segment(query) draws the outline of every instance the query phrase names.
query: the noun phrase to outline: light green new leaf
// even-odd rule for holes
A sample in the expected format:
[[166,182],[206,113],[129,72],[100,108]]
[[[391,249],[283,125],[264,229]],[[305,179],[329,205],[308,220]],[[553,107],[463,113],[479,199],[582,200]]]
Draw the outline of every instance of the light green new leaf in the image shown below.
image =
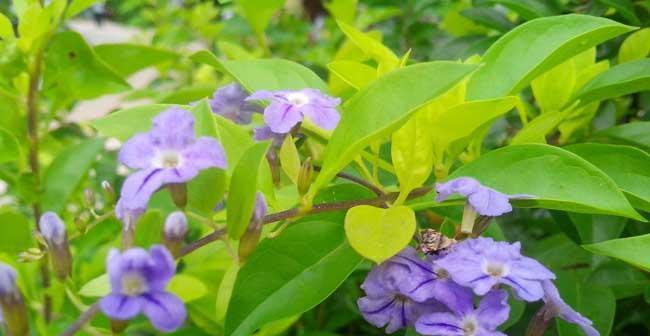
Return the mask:
[[468,85],[468,100],[495,98],[515,93],[527,86],[534,78],[566,60],[606,40],[630,31],[634,28],[603,18],[591,16],[571,14],[567,15],[539,18],[525,23],[505,34],[491,46],[482,58],[483,65],[472,77]]
[[545,113],[536,118],[523,127],[512,140],[511,144],[515,145],[529,143],[546,143],[546,136],[554,130],[572,111],[571,108],[563,111],[556,111]]
[[323,4],[324,6],[334,19],[350,24],[352,24],[355,18],[356,8],[358,0],[329,0]]
[[624,40],[619,49],[618,60],[619,64],[625,63],[627,62],[645,58],[650,54],[650,28],[643,28],[631,34]]
[[282,145],[279,151],[279,157],[281,166],[283,170],[294,184],[298,184],[298,176],[300,172],[301,166],[300,157],[298,151],[296,147],[293,139],[291,135],[287,135],[284,140]]
[[618,259],[642,269],[646,271],[650,271],[650,234],[610,240],[594,244],[583,245],[582,247],[593,253]]
[[650,122],[634,122],[632,123],[624,124],[609,128],[599,132],[594,136],[597,138],[604,138],[615,142],[637,146],[647,151],[650,150]]
[[347,238],[351,245],[359,254],[379,264],[380,263],[396,254],[409,244],[412,238],[416,228],[415,212],[410,208],[406,206],[398,206],[385,209],[366,205],[362,205],[351,208],[347,213],[345,219],[345,230]]
[[116,138],[121,141],[125,141],[137,133],[148,131],[151,127],[151,120],[160,113],[175,105],[161,104],[146,105],[123,109],[110,114],[102,118],[91,121],[91,125],[103,136]]
[[331,73],[335,75],[352,87],[358,90],[363,88],[377,78],[377,70],[365,64],[354,61],[335,61],[328,64],[327,66]]
[[611,177],[626,194],[632,204],[646,211],[650,211],[650,155],[647,153],[634,147],[604,144],[586,143],[569,146],[565,148],[593,164]]
[[219,115],[214,115],[217,124],[218,132],[221,138],[221,144],[223,145],[228,161],[228,165],[227,170],[230,176],[245,151],[255,143],[252,138],[248,130],[230,120]]
[[172,293],[175,294],[185,303],[199,299],[203,297],[207,294],[207,288],[205,284],[200,280],[193,276],[185,274],[176,274],[170,281],[167,287],[167,290]]
[[336,21],[339,27],[348,38],[363,52],[379,64],[379,73],[384,73],[398,67],[400,62],[399,58],[389,49],[380,42],[346,23],[341,21]]
[[78,187],[86,175],[88,171],[95,163],[98,155],[103,149],[104,139],[91,139],[82,142],[65,150],[56,157],[45,171],[43,181],[43,192],[41,201],[44,210],[56,212],[61,212],[72,194]]
[[344,106],[345,111],[337,128],[333,133],[324,153],[322,170],[312,185],[307,198],[312,199],[316,192],[323,187],[362,150],[375,140],[388,135],[406,121],[410,115],[428,102],[445,92],[476,68],[472,65],[441,61],[437,62],[422,63],[395,70],[383,76],[353,96]]
[[225,336],[248,336],[259,327],[267,323],[299,314],[311,309],[331,294],[363,260],[350,246],[346,240],[343,228],[339,223],[313,219],[295,223],[285,229],[278,238],[263,240],[238,273],[226,317]]
[[219,60],[216,56],[208,51],[204,50],[193,54],[190,58],[194,61],[210,65],[223,72],[231,76],[245,88],[250,92],[261,90],[292,90],[306,88],[315,88],[327,93],[327,85],[313,72],[304,66],[297,63],[282,59],[266,59],[246,60],[224,61]]
[[0,127],[0,163],[15,161],[20,157],[20,148],[17,140],[9,131],[5,129]]
[[415,113],[403,126],[392,135],[391,150],[391,156],[396,175],[399,181],[400,191],[400,199],[395,203],[400,204],[413,189],[423,184],[427,179],[432,171],[433,163],[433,145],[430,136],[430,130],[426,121],[426,115],[422,113]]
[[239,271],[240,267],[239,263],[233,262],[227,270],[224,275],[219,285],[216,298],[215,309],[215,316],[217,321],[223,321],[226,315],[237,275]]
[[127,76],[147,67],[179,58],[179,54],[169,51],[149,46],[125,43],[119,43],[117,44],[104,44],[96,46],[94,49],[98,56],[121,76]]
[[10,20],[2,13],[0,13],[0,39],[9,40],[14,39],[15,37],[13,26]]
[[[578,70],[594,63],[595,53],[595,47],[583,52],[593,57],[587,58],[587,64],[578,64],[582,54],[574,57],[556,66],[534,79],[531,83],[531,87],[536,101],[540,108],[542,113],[558,112],[568,103],[575,89],[578,74]],[[558,78],[562,78],[561,82]]]
[[20,252],[22,252],[33,246],[32,227],[33,226],[27,218],[23,214],[7,209],[0,210],[0,251],[12,255],[16,255]]
[[586,104],[593,101],[600,101],[642,91],[650,90],[650,59],[642,59],[617,65],[598,75],[582,87],[575,95],[574,100],[580,100],[582,105]]
[[105,296],[109,294],[111,289],[108,274],[103,274],[89,281],[81,287],[78,294],[85,297],[101,297]]
[[262,34],[268,25],[269,22],[275,12],[282,8],[286,0],[240,0],[236,2],[241,8],[243,13],[242,13],[246,20],[258,36]]
[[539,144],[528,144],[511,146],[492,151],[453,172],[449,179],[467,175],[477,179],[483,184],[508,194],[521,194],[532,195],[531,199],[521,199],[513,201],[515,206],[536,207],[585,213],[616,215],[641,220],[646,220],[635,211],[613,180],[596,167],[575,154],[557,147]]
[[265,155],[270,145],[270,141],[257,143],[248,148],[244,153],[234,169],[230,184],[227,202],[227,231],[230,238],[237,240],[246,232],[253,212],[255,200],[255,194],[259,190],[258,183],[258,179],[260,175],[260,169],[267,167],[262,164],[265,159]]
[[97,0],[72,0],[68,6],[68,7],[65,14],[66,19],[68,19],[73,17],[90,7],[97,2],[99,1]]

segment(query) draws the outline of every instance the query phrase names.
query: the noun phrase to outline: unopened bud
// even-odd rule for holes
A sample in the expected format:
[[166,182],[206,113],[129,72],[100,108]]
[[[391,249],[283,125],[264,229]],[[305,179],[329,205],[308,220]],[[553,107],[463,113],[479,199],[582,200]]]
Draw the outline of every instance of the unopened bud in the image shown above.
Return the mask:
[[85,233],[87,228],[87,222],[83,220],[79,217],[75,217],[74,222],[75,227],[77,228],[78,232],[83,233]]
[[96,199],[94,191],[89,188],[85,188],[87,189],[84,189],[84,202],[86,207],[90,209],[94,209],[96,201]]
[[244,262],[247,258],[255,249],[260,239],[264,218],[268,210],[267,203],[264,196],[261,192],[257,192],[255,202],[253,213],[247,230],[239,241],[239,258],[241,262]]
[[26,307],[22,296],[16,282],[17,278],[17,272],[10,266],[0,262],[0,305],[2,312],[8,335],[17,336],[21,336],[28,335],[29,331]]
[[182,209],[186,207],[187,201],[187,187],[186,183],[173,183],[168,185],[169,190],[172,198],[176,206]]
[[311,184],[313,173],[313,166],[311,163],[311,158],[307,158],[303,163],[299,172],[297,181],[297,185],[298,191],[301,196],[305,195],[309,189]]
[[177,256],[180,251],[184,239],[188,229],[187,219],[184,213],[179,211],[177,211],[168,215],[165,222],[163,230],[163,238],[164,244],[172,254],[172,255]]
[[50,261],[57,277],[58,278],[63,281],[71,274],[72,261],[65,225],[58,215],[52,212],[46,212],[40,217],[39,224],[40,231],[48,246],[50,254]]
[[106,202],[110,204],[114,203],[115,197],[115,192],[111,184],[106,180],[101,181],[101,186],[104,193]]

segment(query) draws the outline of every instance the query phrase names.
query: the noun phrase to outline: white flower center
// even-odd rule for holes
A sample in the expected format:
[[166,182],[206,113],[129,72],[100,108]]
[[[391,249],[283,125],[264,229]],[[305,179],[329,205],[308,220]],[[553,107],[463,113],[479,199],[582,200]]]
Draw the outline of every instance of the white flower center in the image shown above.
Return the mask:
[[158,168],[170,169],[178,167],[181,163],[182,159],[180,153],[176,151],[172,150],[165,150],[157,153],[153,160],[153,165]]
[[478,328],[477,323],[474,317],[473,316],[469,316],[464,319],[462,323],[462,327],[464,331],[464,336],[473,336],[477,334]]
[[122,276],[121,282],[122,288],[122,294],[129,296],[136,296],[141,294],[147,291],[148,289],[145,279],[139,274],[135,273],[127,273]]
[[507,275],[508,273],[508,267],[505,265],[501,263],[495,262],[487,262],[484,268],[484,272],[493,277],[503,277]]
[[299,92],[294,92],[293,93],[289,93],[286,97],[289,102],[293,105],[299,107],[306,104],[310,101],[309,97],[303,93]]

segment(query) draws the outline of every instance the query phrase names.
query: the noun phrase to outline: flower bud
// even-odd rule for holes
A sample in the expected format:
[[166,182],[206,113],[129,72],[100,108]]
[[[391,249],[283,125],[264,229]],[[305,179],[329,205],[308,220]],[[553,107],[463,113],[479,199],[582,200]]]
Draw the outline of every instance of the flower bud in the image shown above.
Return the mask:
[[311,163],[311,158],[307,158],[303,163],[299,172],[297,181],[297,185],[298,191],[301,196],[305,195],[309,189],[311,184],[313,173],[313,166]]
[[17,336],[21,336],[28,335],[29,332],[26,307],[21,293],[16,283],[17,275],[16,271],[12,267],[0,262],[0,305],[3,315],[8,335]]
[[106,180],[101,181],[101,186],[104,193],[105,199],[107,203],[111,204],[114,202],[115,198],[115,192],[111,184]]
[[172,255],[176,256],[180,250],[184,239],[188,229],[187,219],[184,213],[180,211],[176,211],[168,215],[164,224],[163,233],[163,238],[164,244],[170,251]]
[[87,189],[84,189],[84,200],[85,206],[89,209],[93,209],[95,208],[96,200],[95,194],[93,190],[89,188],[85,188]]
[[50,261],[57,277],[58,278],[63,281],[71,274],[72,260],[65,227],[63,222],[58,215],[52,212],[46,212],[40,217],[39,224],[40,232],[47,243],[50,254]]
[[187,201],[187,187],[186,183],[173,183],[168,185],[169,190],[172,198],[176,206],[182,209],[186,207]]
[[257,192],[255,202],[253,213],[247,230],[239,241],[239,258],[241,262],[244,262],[249,255],[254,251],[259,241],[261,234],[263,224],[263,220],[268,210],[267,203],[264,196],[261,192]]

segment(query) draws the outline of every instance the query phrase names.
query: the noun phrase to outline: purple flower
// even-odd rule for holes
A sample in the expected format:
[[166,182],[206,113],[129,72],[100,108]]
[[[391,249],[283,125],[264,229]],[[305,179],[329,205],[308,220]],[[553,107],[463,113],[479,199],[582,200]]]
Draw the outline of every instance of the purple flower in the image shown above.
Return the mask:
[[271,100],[270,104],[264,109],[264,118],[265,122],[274,133],[287,133],[297,124],[307,117],[318,126],[327,130],[331,130],[336,127],[340,119],[339,115],[336,108],[340,103],[340,99],[330,97],[315,89],[307,88],[294,91],[269,91],[263,90],[253,93],[250,97],[246,98],[247,101],[254,100]]
[[367,296],[358,299],[357,303],[362,314],[367,321],[377,327],[386,327],[386,332],[391,333],[413,324],[421,314],[445,310],[444,306],[432,300],[427,300],[432,296],[424,295],[417,290],[424,284],[428,283],[432,278],[430,268],[418,258],[416,253],[412,248],[407,248],[394,257],[375,267],[368,275],[361,287],[365,292]]
[[425,335],[448,336],[499,336],[504,334],[496,330],[498,326],[505,322],[508,319],[510,308],[507,301],[507,292],[500,290],[496,290],[488,293],[481,301],[478,308],[474,309],[472,298],[457,303],[457,309],[453,309],[451,312],[438,312],[424,315],[418,319],[415,324],[415,328],[418,333]]
[[225,168],[226,164],[225,154],[219,142],[210,137],[195,138],[194,127],[194,118],[191,113],[173,106],[153,119],[153,127],[149,132],[136,134],[124,144],[119,154],[120,161],[131,168],[139,170],[130,175],[124,182],[116,209],[116,214],[123,222],[133,223],[144,211],[152,194],[164,185],[171,183],[182,183],[190,180],[198,174],[200,170],[212,167]]
[[166,219],[164,225],[163,230],[165,237],[176,240],[180,239],[181,240],[185,237],[188,227],[187,219],[184,213],[180,211],[176,211],[169,214]]
[[67,238],[65,225],[61,219],[56,213],[50,212],[45,212],[41,217],[39,221],[39,228],[42,235],[49,245],[60,245],[64,243]]
[[263,193],[258,191],[256,194],[255,199],[254,208],[251,220],[252,223],[261,223],[268,211],[268,205]]
[[114,249],[110,251],[107,260],[107,269],[112,289],[111,293],[100,300],[100,308],[109,317],[116,320],[129,320],[142,312],[147,316],[155,328],[164,332],[170,332],[179,328],[183,323],[187,314],[184,304],[179,298],[164,290],[168,283],[175,273],[175,263],[170,253],[163,247],[159,245],[153,245],[148,252],[141,248],[133,248],[121,253]]
[[17,274],[15,270],[10,266],[4,263],[0,262],[0,298],[5,297],[14,297],[18,292],[18,288],[16,284]]
[[245,101],[249,94],[238,84],[234,83],[222,87],[215,91],[212,98],[209,102],[211,108],[213,112],[233,121],[239,124],[250,124],[253,113],[261,113],[262,109],[258,105]]
[[498,216],[512,211],[512,207],[509,201],[510,198],[529,197],[524,195],[507,195],[499,192],[491,188],[483,186],[476,179],[468,177],[461,177],[442,183],[436,183],[436,193],[437,191],[436,201],[441,202],[447,199],[452,195],[457,193],[465,197],[474,210],[481,215],[493,217]]
[[520,243],[495,242],[492,238],[481,238],[469,239],[455,245],[448,254],[435,261],[436,265],[446,270],[454,281],[460,285],[472,288],[476,295],[486,295],[495,285],[502,284],[510,286],[518,298],[531,302],[541,299],[545,295],[542,286],[543,281],[556,278],[554,274],[536,260],[520,255]]
[[548,281],[541,282],[544,290],[544,295],[543,299],[545,303],[544,310],[544,317],[547,321],[555,317],[559,317],[568,322],[578,325],[587,336],[599,336],[600,334],[592,325],[592,321],[586,318],[576,311],[563,301],[556,287],[552,282],[547,280]]
[[255,141],[259,141],[272,140],[273,147],[281,147],[282,144],[286,136],[286,133],[277,133],[273,132],[269,126],[261,126],[253,129],[253,133],[254,133],[253,137]]

